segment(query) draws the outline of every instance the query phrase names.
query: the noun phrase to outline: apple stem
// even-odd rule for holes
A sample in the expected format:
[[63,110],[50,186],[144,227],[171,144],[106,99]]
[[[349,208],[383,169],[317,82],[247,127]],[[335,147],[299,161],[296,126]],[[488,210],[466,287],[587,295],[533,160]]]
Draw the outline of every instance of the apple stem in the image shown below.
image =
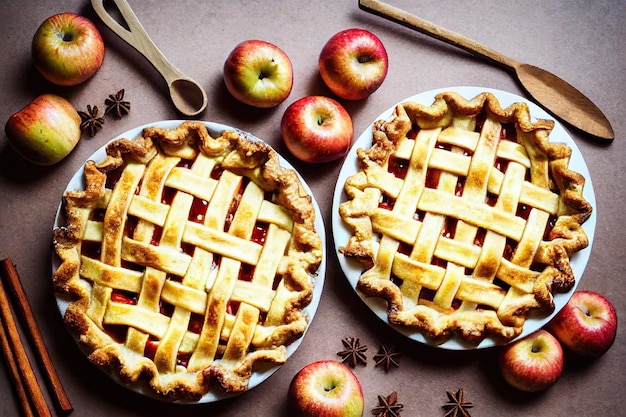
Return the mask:
[[589,309],[582,305],[578,305],[577,307],[588,317],[591,317],[591,314]]
[[75,37],[75,33],[70,29],[62,29],[57,32],[57,36],[64,42],[69,42],[73,41]]

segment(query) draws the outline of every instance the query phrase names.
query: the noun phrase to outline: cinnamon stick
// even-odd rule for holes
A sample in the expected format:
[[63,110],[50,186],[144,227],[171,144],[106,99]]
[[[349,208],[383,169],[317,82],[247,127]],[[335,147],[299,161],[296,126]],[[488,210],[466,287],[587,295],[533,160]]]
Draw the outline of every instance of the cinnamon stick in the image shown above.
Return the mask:
[[34,417],[33,411],[30,405],[29,396],[23,383],[16,359],[4,327],[3,321],[0,325],[0,342],[2,351],[5,357],[5,361],[9,370],[14,387],[19,400],[19,403],[22,408],[23,413],[25,417]]
[[14,264],[10,258],[4,258],[0,264],[0,273],[4,282],[10,291],[15,307],[25,322],[26,332],[29,338],[31,344],[36,352],[36,357],[42,370],[50,391],[51,396],[57,408],[65,412],[71,412],[73,408],[59,378],[46,346],[42,335],[31,308],[17,271]]
[[8,352],[3,345],[3,350],[5,357],[10,358],[12,355],[19,371],[18,374],[27,393],[30,400],[30,405],[26,403],[20,398],[22,409],[32,405],[33,410],[37,416],[51,416],[50,412],[45,399],[20,338],[16,323],[12,313],[8,298],[5,292],[2,282],[0,280],[0,313],[3,329],[6,334],[8,342]]

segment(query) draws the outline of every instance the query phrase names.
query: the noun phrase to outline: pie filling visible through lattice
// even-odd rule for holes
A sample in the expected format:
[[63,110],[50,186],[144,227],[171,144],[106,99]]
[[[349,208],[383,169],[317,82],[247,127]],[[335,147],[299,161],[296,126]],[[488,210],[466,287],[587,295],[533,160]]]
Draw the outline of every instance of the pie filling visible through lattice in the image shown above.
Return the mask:
[[386,301],[388,322],[418,331],[435,345],[455,336],[471,345],[490,337],[497,343],[505,343],[521,333],[524,323],[530,314],[548,314],[554,309],[553,294],[571,289],[575,281],[569,261],[571,255],[587,246],[588,239],[581,225],[589,218],[593,207],[583,197],[584,177],[568,168],[571,149],[565,144],[551,143],[549,137],[555,122],[540,119],[533,122],[526,103],[515,103],[504,109],[492,93],[482,93],[469,101],[453,91],[437,95],[430,107],[409,101],[398,105],[389,120],[377,120],[373,126],[373,143],[369,150],[357,149],[359,172],[347,178],[344,187],[347,198],[339,207],[339,213],[352,235],[338,250],[345,256],[359,259],[365,269],[358,280],[357,289],[366,296],[380,297]]
[[55,291],[70,300],[63,318],[88,350],[88,358],[97,365],[115,370],[123,381],[134,382],[146,377],[155,393],[175,399],[198,400],[215,386],[221,391],[238,392],[246,390],[256,364],[281,364],[287,359],[286,346],[303,335],[309,319],[303,310],[311,301],[315,274],[322,260],[322,242],[315,228],[314,204],[294,171],[281,166],[279,157],[266,143],[249,140],[235,131],[226,131],[219,137],[212,137],[202,122],[184,122],[175,129],[146,128],[138,138],[115,140],[106,147],[107,158],[100,162],[88,161],[84,167],[85,190],[67,190],[64,196],[66,226],[55,228],[54,247],[62,263],[53,276]]

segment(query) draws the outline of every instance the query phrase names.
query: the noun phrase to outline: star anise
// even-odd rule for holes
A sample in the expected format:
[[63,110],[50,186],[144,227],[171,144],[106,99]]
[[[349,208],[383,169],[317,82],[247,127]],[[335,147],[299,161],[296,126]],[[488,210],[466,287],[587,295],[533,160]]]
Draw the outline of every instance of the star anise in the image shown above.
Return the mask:
[[113,113],[114,117],[117,119],[121,119],[122,117],[130,112],[130,102],[124,100],[124,96],[125,90],[121,89],[114,95],[110,95],[105,101],[106,108],[105,110],[105,114]]
[[386,397],[381,395],[378,396],[379,405],[371,410],[372,414],[379,417],[400,417],[402,408],[403,410],[403,404],[397,403],[397,392],[393,391],[390,395]]
[[392,366],[399,367],[399,361],[400,353],[396,351],[394,346],[389,346],[382,343],[377,354],[374,355],[375,365],[377,367],[382,365],[387,373]]
[[447,392],[449,402],[441,407],[447,410],[445,417],[472,417],[469,413],[468,409],[474,406],[473,403],[464,400],[463,388],[461,388],[455,392]]
[[104,119],[100,116],[99,112],[99,108],[96,106],[87,105],[87,111],[77,111],[81,119],[80,130],[88,130],[90,137],[94,137],[96,134],[102,127],[104,123]]
[[348,364],[353,368],[355,368],[357,364],[362,363],[360,364],[367,365],[367,359],[364,352],[368,349],[366,345],[361,345],[359,339],[354,337],[349,337],[342,340],[343,345],[346,349],[339,352],[336,354],[342,357],[342,362],[348,361]]

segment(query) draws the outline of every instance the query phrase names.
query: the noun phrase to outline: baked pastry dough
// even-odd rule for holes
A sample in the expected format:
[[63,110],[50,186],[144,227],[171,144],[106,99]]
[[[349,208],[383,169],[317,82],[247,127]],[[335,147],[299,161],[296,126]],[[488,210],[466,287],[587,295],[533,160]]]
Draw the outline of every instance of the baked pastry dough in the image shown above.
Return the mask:
[[373,142],[370,149],[357,149],[359,172],[347,178],[344,188],[348,200],[339,205],[339,214],[350,231],[350,239],[339,246],[340,253],[358,260],[365,266],[356,286],[365,296],[380,297],[386,301],[388,322],[420,331],[429,342],[439,345],[456,335],[463,343],[474,345],[489,337],[503,344],[520,334],[529,314],[547,314],[554,309],[553,294],[571,289],[575,281],[569,261],[570,255],[588,246],[588,239],[582,227],[593,209],[583,196],[584,177],[568,168],[571,149],[565,144],[551,143],[549,137],[555,123],[550,120],[532,120],[526,103],[516,103],[503,109],[495,96],[486,92],[468,100],[453,91],[438,94],[430,107],[409,101],[398,105],[389,120],[377,120],[373,126]]
[[88,161],[84,167],[85,189],[65,191],[64,205],[67,224],[54,230],[54,246],[61,262],[53,278],[55,291],[70,300],[63,318],[89,352],[91,362],[119,373],[123,381],[134,382],[146,377],[154,392],[167,398],[197,401],[211,389],[244,392],[257,362],[280,364],[286,360],[286,346],[303,335],[309,320],[302,310],[311,302],[315,274],[322,260],[322,242],[315,228],[315,210],[311,199],[294,171],[281,166],[279,157],[266,143],[249,140],[236,131],[227,131],[218,137],[212,137],[202,122],[184,122],[174,130],[148,126],[138,138],[114,140],[106,148],[107,157],[101,162]]

